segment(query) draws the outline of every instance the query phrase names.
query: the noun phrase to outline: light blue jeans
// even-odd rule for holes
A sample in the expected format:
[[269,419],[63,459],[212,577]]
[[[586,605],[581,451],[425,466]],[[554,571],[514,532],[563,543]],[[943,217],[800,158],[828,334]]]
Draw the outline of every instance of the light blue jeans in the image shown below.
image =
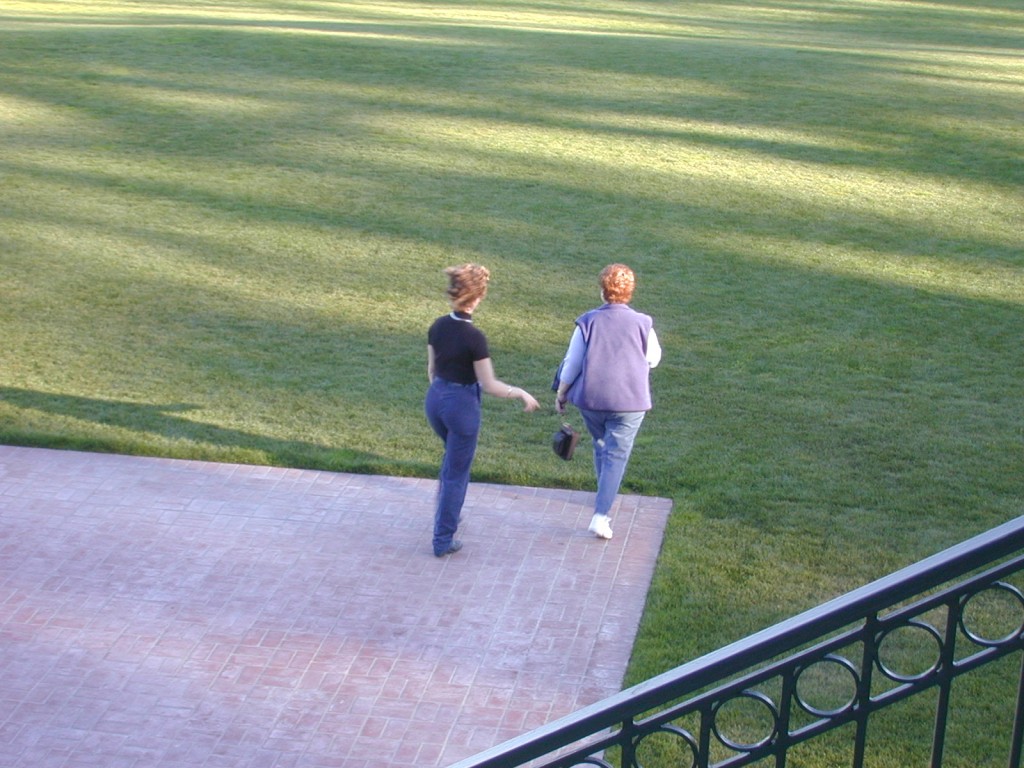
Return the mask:
[[632,450],[635,438],[647,412],[620,412],[596,411],[579,409],[592,440],[594,465],[597,482],[597,495],[595,505],[595,514],[608,515],[618,493]]

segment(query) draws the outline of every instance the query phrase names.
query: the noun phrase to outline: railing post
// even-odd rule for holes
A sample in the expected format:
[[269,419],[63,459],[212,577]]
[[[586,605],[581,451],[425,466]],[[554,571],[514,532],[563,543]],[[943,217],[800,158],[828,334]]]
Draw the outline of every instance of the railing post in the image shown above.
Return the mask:
[[700,729],[698,747],[698,754],[696,760],[696,768],[707,768],[710,763],[710,751],[712,724],[712,708],[710,704],[701,707],[699,714]]
[[792,719],[792,710],[796,687],[797,672],[795,668],[791,673],[784,676],[779,705],[779,715],[777,739],[779,745],[776,761],[776,768],[785,768],[787,760]]
[[941,768],[943,761],[948,719],[948,714],[954,670],[957,630],[963,606],[958,598],[952,598],[947,604],[946,626],[944,636],[943,648],[937,672],[939,679],[938,695],[933,736],[931,768]]
[[1024,654],[1022,652],[1020,677],[1018,683],[1017,705],[1015,715],[1008,768],[1021,768],[1022,754],[1024,747]]
[[622,768],[636,768],[635,742],[637,731],[634,718],[630,717],[623,722],[622,729],[620,733],[620,749],[621,763]]
[[866,617],[861,634],[863,645],[860,680],[856,694],[857,700],[855,720],[856,724],[852,768],[863,768],[866,750],[867,733],[874,665],[877,658],[877,642],[879,630],[878,614],[875,612]]

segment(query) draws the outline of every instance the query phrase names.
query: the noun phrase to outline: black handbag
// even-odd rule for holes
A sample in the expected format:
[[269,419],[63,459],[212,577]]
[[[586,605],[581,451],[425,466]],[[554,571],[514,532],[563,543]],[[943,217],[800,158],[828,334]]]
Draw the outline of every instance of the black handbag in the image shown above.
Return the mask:
[[560,428],[554,435],[552,441],[552,446],[555,454],[563,460],[568,461],[572,459],[577,444],[579,440],[579,433],[575,430],[567,423],[563,423]]

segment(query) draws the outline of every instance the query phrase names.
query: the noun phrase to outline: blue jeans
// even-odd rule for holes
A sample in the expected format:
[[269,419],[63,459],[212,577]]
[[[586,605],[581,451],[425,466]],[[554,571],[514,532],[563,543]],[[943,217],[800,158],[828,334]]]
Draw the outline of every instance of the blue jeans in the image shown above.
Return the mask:
[[463,385],[435,378],[428,390],[425,402],[426,417],[431,427],[444,443],[445,448],[440,473],[433,537],[433,548],[436,555],[444,554],[451,545],[460,520],[462,507],[465,499],[481,423],[481,390],[479,384]]
[[597,481],[597,495],[595,505],[595,514],[608,515],[618,493],[632,450],[635,438],[647,412],[621,412],[595,411],[579,409],[588,431],[592,437],[594,464]]

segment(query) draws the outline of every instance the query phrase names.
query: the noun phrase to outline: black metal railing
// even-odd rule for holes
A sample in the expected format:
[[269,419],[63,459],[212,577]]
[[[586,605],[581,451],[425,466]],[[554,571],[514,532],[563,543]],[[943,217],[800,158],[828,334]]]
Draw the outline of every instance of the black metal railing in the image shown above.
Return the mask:
[[[959,747],[985,729],[984,745],[957,756],[963,765],[1021,766],[1024,718],[1024,517],[1020,517],[891,575],[459,763],[451,768],[510,768],[527,765],[549,768],[580,766],[639,768],[721,768],[756,764],[791,768],[807,758],[812,765],[900,765],[900,756],[872,757],[872,746],[898,751],[914,738],[928,743],[913,746],[931,768],[944,766],[952,731]],[[879,729],[869,741],[877,713],[904,708],[904,723]],[[981,701],[989,709],[958,730],[950,721]],[[832,756],[824,763],[820,756],[826,748]]]

